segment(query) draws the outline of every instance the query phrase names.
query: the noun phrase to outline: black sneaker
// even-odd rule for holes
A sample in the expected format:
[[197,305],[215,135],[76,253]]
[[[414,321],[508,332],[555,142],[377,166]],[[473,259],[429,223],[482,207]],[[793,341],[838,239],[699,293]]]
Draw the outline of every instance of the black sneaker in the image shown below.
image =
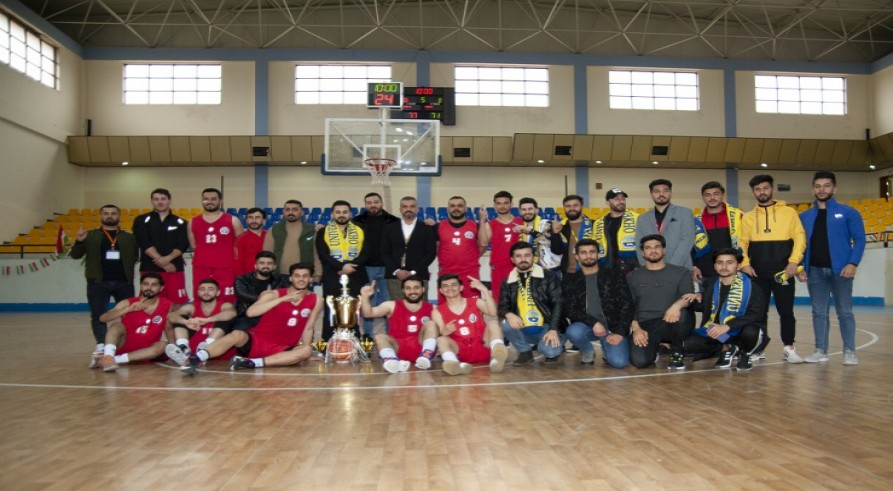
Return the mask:
[[523,366],[531,364],[535,361],[531,350],[526,352],[520,352],[518,358],[513,362],[513,366]]
[[234,371],[244,368],[251,369],[255,368],[254,363],[250,360],[240,356],[234,356],[230,361],[229,370]]
[[548,357],[544,359],[544,363],[549,364],[556,364],[559,362],[559,358],[557,355],[556,357],[550,358],[548,358]]
[[713,368],[723,369],[730,368],[732,365],[733,358],[739,354],[740,348],[736,345],[730,345],[727,350],[721,353],[716,362]]
[[194,354],[191,354],[185,364],[180,367],[181,373],[192,376],[196,375],[201,363],[200,359]]
[[684,357],[682,353],[674,352],[670,357],[668,365],[668,369],[684,370],[685,368]]
[[751,356],[749,356],[745,353],[743,353],[739,356],[736,368],[739,371],[749,371],[753,369],[753,364],[751,360]]

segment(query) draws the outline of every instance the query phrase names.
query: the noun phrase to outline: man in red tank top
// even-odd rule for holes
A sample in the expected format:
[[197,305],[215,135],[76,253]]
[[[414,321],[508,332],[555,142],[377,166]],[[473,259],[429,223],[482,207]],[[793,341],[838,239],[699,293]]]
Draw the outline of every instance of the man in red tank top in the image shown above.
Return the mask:
[[501,372],[508,354],[499,325],[496,320],[485,321],[483,315],[496,316],[496,304],[488,289],[477,278],[469,277],[469,285],[480,293],[481,298],[469,299],[462,296],[463,283],[458,276],[449,274],[438,277],[438,287],[446,299],[445,303],[438,305],[433,314],[432,321],[437,327],[440,333],[437,343],[443,362],[443,370],[450,375],[467,374],[471,373],[473,363],[489,362],[491,372]]
[[[466,213],[467,207],[465,199],[459,196],[453,196],[448,201],[448,220],[437,223],[437,256],[439,268],[439,275],[454,274],[461,278],[474,277],[480,277],[480,257],[482,250],[478,241],[478,226],[471,220],[466,220]],[[462,291],[462,295],[468,298],[474,297],[477,292],[469,288]],[[446,300],[438,291],[438,303],[442,303]]]
[[164,343],[161,338],[165,334],[167,318],[171,307],[170,300],[159,297],[164,285],[161,275],[154,272],[149,272],[142,275],[140,283],[140,295],[120,302],[111,310],[100,316],[99,321],[108,324],[103,353],[93,352],[89,368],[102,368],[105,372],[115,371],[120,364],[144,360],[150,360],[158,357],[164,352]]
[[254,272],[256,254],[262,251],[264,242],[267,232],[264,228],[267,216],[263,209],[255,207],[247,210],[245,214],[245,218],[247,229],[236,240],[236,266],[235,274],[238,275]]
[[313,265],[298,262],[289,268],[290,287],[264,292],[246,313],[250,317],[261,317],[260,322],[248,331],[235,330],[196,352],[181,369],[184,374],[195,375],[201,364],[211,358],[221,356],[235,346],[238,354],[230,360],[229,370],[294,365],[312,357],[311,346],[313,327],[324,302],[311,291]]
[[376,306],[372,306],[371,298],[374,293],[374,282],[361,288],[361,310],[364,318],[388,317],[389,333],[376,333],[374,339],[385,370],[391,373],[404,372],[409,369],[411,361],[415,361],[416,367],[423,370],[429,369],[436,350],[437,329],[431,321],[433,305],[424,300],[426,292],[423,279],[416,275],[411,275],[402,280],[402,292],[405,299],[393,301],[386,301]]
[[493,205],[498,215],[495,220],[488,220],[488,215],[484,205],[480,208],[479,231],[478,237],[480,246],[484,250],[489,244],[490,248],[489,264],[490,264],[491,290],[494,298],[499,298],[500,287],[502,282],[506,279],[514,266],[511,261],[509,251],[511,246],[520,240],[520,235],[517,231],[524,225],[523,219],[511,215],[513,196],[507,191],[500,191],[494,195]]
[[222,211],[222,193],[218,189],[208,188],[202,191],[202,199],[203,213],[190,221],[188,231],[188,239],[193,252],[192,268],[193,300],[198,297],[198,281],[207,278],[215,279],[221,287],[221,300],[232,303],[236,300],[233,288],[235,277],[236,238],[243,233],[243,227],[239,219]]
[[[203,279],[199,284],[197,301],[193,303],[182,305],[170,314],[169,320],[173,327],[175,341],[166,345],[165,354],[179,366],[184,365],[188,359],[189,355],[202,347],[212,330],[217,327],[228,331],[232,320],[237,315],[234,305],[218,298],[220,293],[218,282],[212,279]],[[224,358],[231,358],[232,354]]]

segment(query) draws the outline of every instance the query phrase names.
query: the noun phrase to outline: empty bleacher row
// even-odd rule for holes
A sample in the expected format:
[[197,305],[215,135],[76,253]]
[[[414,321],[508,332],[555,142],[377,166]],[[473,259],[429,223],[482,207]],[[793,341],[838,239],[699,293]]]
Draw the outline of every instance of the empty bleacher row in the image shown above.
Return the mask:
[[[60,225],[66,237],[72,242],[80,227],[87,230],[100,227],[99,208],[91,209],[72,209],[64,214],[57,214],[26,234],[22,234],[0,246],[0,253],[9,254],[41,254],[54,252]],[[858,210],[864,218],[866,234],[876,234],[893,230],[893,203],[882,198],[853,200],[845,202]],[[331,219],[331,208],[309,207],[304,209],[304,220],[310,223],[326,225]],[[436,221],[448,219],[447,207],[419,207],[418,216],[423,220],[430,218]],[[132,230],[133,221],[138,215],[152,211],[148,208],[137,209],[121,209],[121,227],[126,230]],[[283,219],[283,208],[263,208],[267,215],[265,229]],[[178,208],[171,211],[187,221],[202,212],[200,208]],[[539,215],[547,219],[557,216],[565,217],[564,208],[542,207]],[[583,210],[586,215],[595,218],[600,217],[608,212],[609,208],[591,207]],[[227,212],[239,218],[244,223],[248,207],[226,208]],[[813,203],[794,203],[788,205],[795,208],[798,213],[807,210]],[[479,208],[468,208],[466,215],[469,219],[477,219]],[[490,220],[497,216],[494,208],[488,206],[487,210]],[[647,208],[632,208],[638,213],[644,213]],[[513,208],[512,213],[516,216],[520,216],[518,208]],[[694,208],[695,215],[700,215],[702,209]],[[353,215],[358,214],[362,209],[353,208]]]

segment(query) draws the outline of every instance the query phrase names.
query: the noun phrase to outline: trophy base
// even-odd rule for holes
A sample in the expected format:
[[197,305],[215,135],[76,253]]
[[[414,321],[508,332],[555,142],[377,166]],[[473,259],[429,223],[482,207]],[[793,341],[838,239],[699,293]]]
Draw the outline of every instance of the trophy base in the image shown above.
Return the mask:
[[352,364],[358,361],[365,362],[369,362],[369,356],[363,348],[353,329],[343,328],[337,328],[328,342],[325,359],[325,363],[348,364]]

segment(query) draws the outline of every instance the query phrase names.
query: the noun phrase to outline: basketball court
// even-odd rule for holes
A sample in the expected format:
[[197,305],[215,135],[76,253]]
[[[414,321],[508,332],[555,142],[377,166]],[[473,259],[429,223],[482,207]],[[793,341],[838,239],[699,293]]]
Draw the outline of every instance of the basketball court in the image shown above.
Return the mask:
[[[196,377],[186,377],[168,363],[123,366],[116,374],[86,369],[91,343],[86,313],[0,314],[4,365],[0,369],[1,489],[674,489],[888,489],[893,476],[888,369],[893,368],[890,309],[857,308],[859,367],[843,367],[836,319],[832,321],[830,363],[793,365],[781,363],[779,342],[771,343],[768,357],[748,373],[711,369],[712,361],[701,361],[682,372],[669,372],[663,359],[658,368],[614,370],[597,363],[594,368],[579,365],[579,355],[565,354],[559,366],[508,367],[500,375],[478,366],[470,376],[450,377],[439,370],[439,361],[431,371],[385,374],[379,361],[349,366],[308,362],[298,367],[229,372],[225,361],[210,362]],[[808,308],[797,307],[799,350],[810,354],[812,338]],[[774,318],[769,331],[779,332]]]

